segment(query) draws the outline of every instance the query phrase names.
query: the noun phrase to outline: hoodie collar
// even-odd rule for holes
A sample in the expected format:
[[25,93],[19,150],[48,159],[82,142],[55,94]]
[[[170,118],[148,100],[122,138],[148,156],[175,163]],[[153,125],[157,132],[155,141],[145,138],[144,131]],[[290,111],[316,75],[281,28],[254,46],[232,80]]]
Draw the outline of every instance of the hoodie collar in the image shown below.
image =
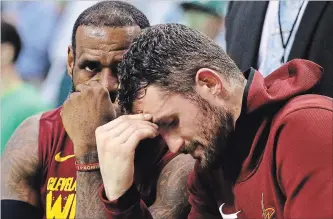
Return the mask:
[[287,101],[296,96],[308,93],[311,93],[312,89],[318,84],[322,76],[323,69],[318,65],[310,61],[298,59],[295,59],[285,64],[273,72],[268,76],[265,79],[262,74],[252,68],[243,73],[247,81],[243,97],[242,112],[241,114],[248,114],[268,106],[286,102]]

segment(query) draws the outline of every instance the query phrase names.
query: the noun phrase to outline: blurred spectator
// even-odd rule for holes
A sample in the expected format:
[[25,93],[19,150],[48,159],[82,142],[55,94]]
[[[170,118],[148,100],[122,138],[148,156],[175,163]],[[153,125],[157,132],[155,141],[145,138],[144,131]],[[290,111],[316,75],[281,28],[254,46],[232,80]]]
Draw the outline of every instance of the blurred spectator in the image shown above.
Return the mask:
[[320,65],[324,68],[324,74],[321,83],[313,92],[333,97],[333,42],[332,38],[333,34],[333,2],[292,0],[294,1],[271,1],[267,2],[255,1],[248,1],[234,2],[230,3],[226,23],[226,30],[227,52],[236,63],[241,70],[244,71],[251,67],[257,68],[265,76],[269,75],[272,71],[291,59],[300,58],[310,60]]
[[225,37],[224,18],[225,18],[228,1],[185,1],[177,5],[179,6],[171,8],[170,12],[166,18],[166,23],[181,23],[187,26],[197,30],[205,34],[213,39],[221,46],[225,49]]
[[31,83],[38,87],[44,79],[49,69],[49,59],[47,51],[49,44],[52,40],[52,38],[55,33],[55,27],[58,17],[60,11],[57,3],[53,1],[5,1],[3,7],[3,15],[7,21],[13,24],[17,29],[23,44],[22,50],[16,63],[17,69],[22,79]]
[[55,29],[57,30],[55,35],[50,45],[49,50],[49,54],[51,65],[46,79],[41,87],[41,94],[44,101],[54,106],[60,106],[67,97],[69,92],[71,88],[71,80],[67,73],[67,67],[66,69],[67,59],[67,53],[68,47],[71,43],[71,39],[72,31],[75,21],[79,15],[82,11],[98,2],[99,1],[68,1],[64,8],[60,18]]
[[40,101],[37,90],[31,86],[22,81],[15,67],[15,63],[19,55],[22,46],[20,38],[15,28],[8,23],[1,21],[1,155],[8,140],[14,131],[24,119],[34,114],[48,109],[48,107]]

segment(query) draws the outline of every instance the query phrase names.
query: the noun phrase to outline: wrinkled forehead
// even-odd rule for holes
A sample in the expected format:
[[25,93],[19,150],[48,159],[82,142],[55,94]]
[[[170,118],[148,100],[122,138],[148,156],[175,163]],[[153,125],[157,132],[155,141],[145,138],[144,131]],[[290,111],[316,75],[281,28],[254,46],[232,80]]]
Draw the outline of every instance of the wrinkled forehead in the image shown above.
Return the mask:
[[115,50],[123,50],[128,48],[133,40],[141,31],[140,26],[116,27],[109,27],[83,26],[85,25],[78,27],[76,34],[76,45],[78,53],[84,48],[97,49],[106,49],[110,51]]

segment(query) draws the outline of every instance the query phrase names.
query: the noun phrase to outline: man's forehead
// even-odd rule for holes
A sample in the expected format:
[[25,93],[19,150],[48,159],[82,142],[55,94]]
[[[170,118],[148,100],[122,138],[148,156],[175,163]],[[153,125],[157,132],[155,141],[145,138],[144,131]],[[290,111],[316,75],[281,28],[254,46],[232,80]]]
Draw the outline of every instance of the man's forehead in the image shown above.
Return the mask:
[[105,47],[107,46],[109,50],[120,50],[127,49],[135,37],[139,34],[141,30],[139,26],[117,27],[106,27],[84,26],[85,25],[78,27],[76,34],[76,43],[77,47],[97,47],[96,50],[100,47]]
[[158,114],[165,109],[165,105],[167,101],[171,96],[169,95],[165,92],[155,86],[149,86],[146,88],[142,89],[139,93],[143,94],[133,102],[132,112],[136,114],[139,113],[149,113],[153,115],[153,116]]

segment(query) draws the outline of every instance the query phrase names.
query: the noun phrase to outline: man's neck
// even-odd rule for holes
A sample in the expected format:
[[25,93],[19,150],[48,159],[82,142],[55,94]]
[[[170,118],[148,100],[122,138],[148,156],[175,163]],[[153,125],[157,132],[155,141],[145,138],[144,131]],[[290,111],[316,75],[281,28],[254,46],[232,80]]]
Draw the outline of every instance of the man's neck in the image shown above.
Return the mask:
[[234,87],[233,91],[234,97],[231,99],[233,99],[233,103],[232,103],[234,107],[233,108],[233,113],[235,122],[236,124],[236,120],[237,121],[241,114],[243,102],[244,95],[245,89],[247,82],[247,81],[245,78],[241,85],[238,85]]

